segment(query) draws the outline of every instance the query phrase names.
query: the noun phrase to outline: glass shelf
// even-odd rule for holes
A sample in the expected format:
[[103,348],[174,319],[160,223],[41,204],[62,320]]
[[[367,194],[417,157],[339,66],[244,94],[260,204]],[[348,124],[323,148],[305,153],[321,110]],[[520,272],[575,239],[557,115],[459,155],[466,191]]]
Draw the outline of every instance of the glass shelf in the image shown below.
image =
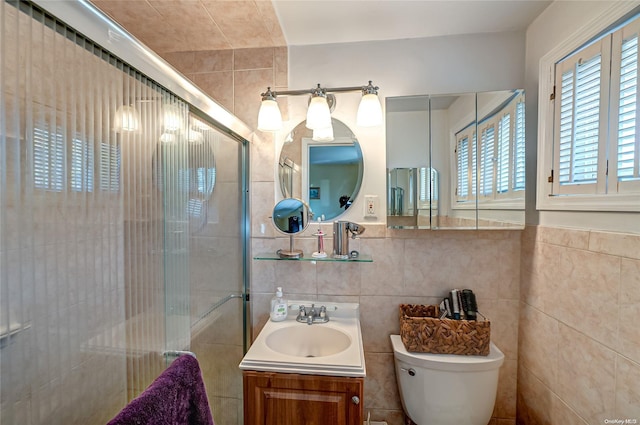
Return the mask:
[[312,257],[310,253],[308,254],[305,253],[302,258],[280,258],[277,253],[274,252],[270,253],[259,253],[252,258],[255,260],[268,260],[291,261],[324,262],[360,263],[367,262],[373,262],[371,255],[367,255],[361,254],[355,258],[343,259],[332,258],[329,254],[326,258],[316,258]]

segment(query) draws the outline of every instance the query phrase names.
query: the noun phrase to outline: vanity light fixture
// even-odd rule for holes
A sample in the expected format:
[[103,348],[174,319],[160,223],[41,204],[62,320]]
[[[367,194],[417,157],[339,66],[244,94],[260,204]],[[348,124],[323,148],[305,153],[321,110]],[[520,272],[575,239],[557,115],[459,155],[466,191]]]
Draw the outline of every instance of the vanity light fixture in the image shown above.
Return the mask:
[[311,95],[307,116],[306,127],[314,130],[331,128],[331,107],[335,102],[335,97],[330,93],[339,92],[361,91],[363,96],[358,109],[356,124],[365,127],[376,126],[382,124],[382,111],[380,102],[378,98],[378,86],[373,86],[370,80],[368,85],[362,86],[331,88],[322,88],[319,83],[315,88],[303,90],[272,91],[269,86],[266,92],[261,94],[262,101],[258,116],[258,130],[265,131],[276,131],[282,129],[282,117],[276,100],[277,96]]

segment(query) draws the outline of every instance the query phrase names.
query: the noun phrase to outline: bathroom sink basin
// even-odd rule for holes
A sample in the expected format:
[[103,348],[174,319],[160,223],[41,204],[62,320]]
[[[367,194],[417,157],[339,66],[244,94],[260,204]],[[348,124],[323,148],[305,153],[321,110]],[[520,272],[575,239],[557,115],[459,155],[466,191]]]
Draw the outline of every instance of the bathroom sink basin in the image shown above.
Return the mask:
[[243,370],[268,371],[288,373],[359,377],[366,376],[362,339],[359,318],[359,305],[355,303],[325,303],[330,319],[327,323],[315,323],[311,325],[296,322],[295,317],[301,305],[309,306],[314,302],[302,301],[289,301],[287,320],[279,322],[268,321],[260,332],[240,363],[239,367]]
[[339,353],[347,349],[351,344],[351,339],[345,332],[332,328],[321,325],[302,325],[296,322],[293,326],[288,326],[274,331],[268,335],[265,342],[268,348],[280,353],[291,356],[310,358],[327,356]]

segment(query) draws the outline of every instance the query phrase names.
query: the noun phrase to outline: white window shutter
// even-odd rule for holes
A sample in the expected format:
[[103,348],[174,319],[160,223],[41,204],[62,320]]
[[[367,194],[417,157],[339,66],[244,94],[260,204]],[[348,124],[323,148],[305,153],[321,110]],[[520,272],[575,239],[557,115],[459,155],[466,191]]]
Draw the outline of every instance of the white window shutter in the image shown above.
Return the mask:
[[514,138],[513,161],[512,191],[525,191],[525,130],[525,101],[517,101],[515,112]]
[[458,202],[467,200],[469,195],[469,172],[470,166],[469,159],[469,138],[467,134],[458,139],[457,143],[456,152],[457,174],[456,197]]
[[49,191],[62,192],[64,188],[65,162],[65,143],[60,129],[56,132],[52,133],[44,129],[37,127],[33,129],[33,175],[35,188]]
[[554,185],[554,194],[596,193],[602,185],[600,176],[606,161],[602,156],[601,148],[606,137],[606,114],[601,114],[602,107],[608,98],[608,61],[602,59],[608,57],[607,48],[610,42],[607,38],[577,53],[561,62],[556,69],[556,119],[557,123],[554,140],[554,159],[556,174]]
[[496,193],[505,193],[509,191],[510,171],[510,162],[511,138],[511,116],[510,112],[500,117],[498,124],[497,158],[495,162],[496,168]]
[[640,135],[637,127],[640,122],[640,111],[638,107],[639,92],[638,77],[638,61],[639,57],[638,40],[640,29],[640,21],[636,21],[624,27],[613,34],[612,53],[612,103],[609,109],[611,116],[611,128],[609,154],[610,159],[609,186],[609,193],[619,193],[640,192]]

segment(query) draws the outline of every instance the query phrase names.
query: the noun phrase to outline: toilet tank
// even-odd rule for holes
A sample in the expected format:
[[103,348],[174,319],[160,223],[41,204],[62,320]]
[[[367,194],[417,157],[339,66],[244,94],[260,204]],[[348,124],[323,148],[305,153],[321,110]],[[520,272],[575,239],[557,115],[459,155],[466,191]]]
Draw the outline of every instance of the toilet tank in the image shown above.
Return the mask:
[[418,425],[436,424],[441,425],[487,425],[493,412],[497,390],[499,369],[504,360],[504,355],[492,342],[489,356],[470,356],[416,353],[407,352],[398,335],[392,335],[396,375],[403,407],[406,414]]

